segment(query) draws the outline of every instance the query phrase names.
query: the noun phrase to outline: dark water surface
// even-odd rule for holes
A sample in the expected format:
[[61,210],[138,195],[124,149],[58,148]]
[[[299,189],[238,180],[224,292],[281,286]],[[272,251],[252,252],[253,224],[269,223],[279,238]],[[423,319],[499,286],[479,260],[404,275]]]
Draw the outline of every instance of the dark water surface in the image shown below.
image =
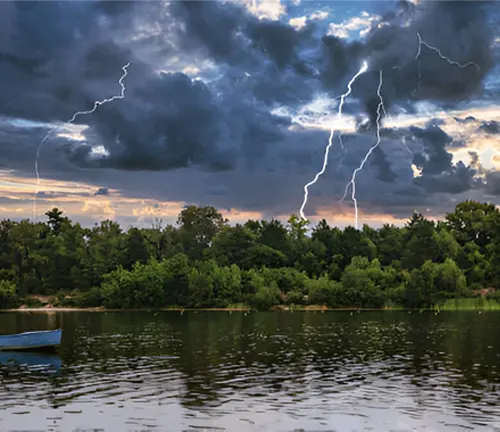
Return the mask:
[[306,312],[248,313],[205,312],[121,313],[0,313],[0,333],[7,333],[63,327],[62,345],[58,356],[32,354],[17,358],[22,366],[7,361],[3,353],[0,358],[0,430],[37,430],[66,431],[100,430],[117,432],[142,430],[177,431],[225,430],[230,431],[415,431],[500,430],[500,312],[448,312],[439,314],[398,312]]

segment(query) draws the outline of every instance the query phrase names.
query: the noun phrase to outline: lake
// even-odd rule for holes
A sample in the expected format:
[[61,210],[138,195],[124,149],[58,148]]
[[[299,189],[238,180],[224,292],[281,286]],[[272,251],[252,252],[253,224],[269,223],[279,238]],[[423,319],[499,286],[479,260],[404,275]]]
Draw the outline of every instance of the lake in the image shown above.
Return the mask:
[[469,430],[500,431],[500,313],[496,312],[394,312],[300,312],[240,313],[241,312],[84,312],[0,313],[0,331],[4,333],[60,328],[64,330],[59,355],[28,354],[17,358],[24,366],[7,360],[2,353],[0,396],[0,431],[51,431],[238,431],[454,431]]

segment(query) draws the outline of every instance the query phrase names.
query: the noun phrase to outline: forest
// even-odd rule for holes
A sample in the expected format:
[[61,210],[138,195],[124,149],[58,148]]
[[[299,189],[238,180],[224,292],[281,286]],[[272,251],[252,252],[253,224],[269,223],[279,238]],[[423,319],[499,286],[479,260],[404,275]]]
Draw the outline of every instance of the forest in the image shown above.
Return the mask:
[[308,232],[307,222],[292,214],[286,224],[278,220],[262,221],[250,220],[243,224],[232,225],[213,207],[186,206],[180,213],[176,225],[163,226],[159,221],[149,228],[130,227],[126,231],[115,222],[106,219],[89,229],[71,221],[57,207],[47,212],[45,222],[2,220],[0,224],[0,308],[13,308],[29,303],[33,295],[57,296],[59,306],[120,308],[222,308],[244,306],[259,310],[289,306],[324,305],[330,308],[432,308],[452,299],[471,298],[485,292],[489,300],[500,302],[500,212],[497,205],[472,201],[460,203],[440,221],[434,222],[415,212],[402,227],[387,224],[377,230],[366,225],[360,230],[350,227],[341,230],[322,220]]

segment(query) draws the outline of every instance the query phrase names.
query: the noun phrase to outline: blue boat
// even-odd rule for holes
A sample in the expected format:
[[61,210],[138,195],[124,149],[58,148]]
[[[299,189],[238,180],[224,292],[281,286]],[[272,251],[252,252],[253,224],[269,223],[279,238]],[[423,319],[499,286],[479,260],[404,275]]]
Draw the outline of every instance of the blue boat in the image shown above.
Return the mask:
[[52,331],[38,331],[22,333],[11,335],[0,335],[0,351],[11,350],[13,351],[26,350],[53,349],[60,345],[62,330],[56,330]]

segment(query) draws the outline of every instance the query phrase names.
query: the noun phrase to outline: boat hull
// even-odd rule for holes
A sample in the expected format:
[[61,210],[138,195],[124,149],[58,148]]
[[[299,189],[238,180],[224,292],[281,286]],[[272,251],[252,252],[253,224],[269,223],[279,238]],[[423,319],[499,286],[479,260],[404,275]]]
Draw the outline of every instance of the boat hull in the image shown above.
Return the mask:
[[53,331],[40,331],[23,333],[11,335],[0,335],[0,351],[10,350],[11,351],[28,350],[53,349],[60,345],[62,330],[57,330]]

